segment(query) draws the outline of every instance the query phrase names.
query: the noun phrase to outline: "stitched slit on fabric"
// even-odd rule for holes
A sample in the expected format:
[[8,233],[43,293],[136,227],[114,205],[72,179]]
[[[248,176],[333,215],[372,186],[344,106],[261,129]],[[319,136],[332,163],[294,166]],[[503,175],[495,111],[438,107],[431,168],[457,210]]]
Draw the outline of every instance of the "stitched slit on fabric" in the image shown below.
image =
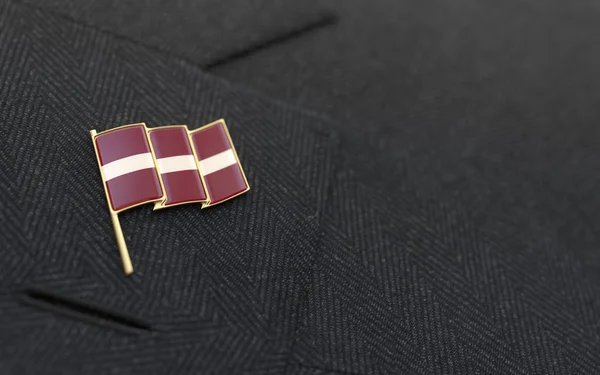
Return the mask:
[[191,64],[198,66],[204,71],[208,71],[212,68],[235,61],[248,56],[255,52],[274,46],[308,33],[320,28],[335,24],[337,20],[335,14],[326,12],[314,16],[315,18],[293,27],[291,29],[273,37],[265,39],[236,50],[227,55],[218,54],[206,61],[202,61],[181,53],[167,49],[165,47],[105,28],[101,25],[94,24],[87,21],[76,18],[70,15],[61,13],[51,8],[35,4],[28,1],[16,0],[11,0],[14,4],[39,10],[54,16],[84,27],[92,29],[120,40],[124,40],[168,56],[175,56],[180,59],[184,60]]
[[33,307],[83,321],[115,329],[123,332],[132,333],[142,333],[152,331],[151,325],[137,318],[131,317],[119,312],[110,311],[107,309],[91,305],[91,304],[53,293],[35,288],[28,288],[20,296],[20,301]]
[[310,23],[304,25],[274,38],[253,45],[207,64],[203,68],[208,71],[219,66],[227,64],[246,57],[261,50],[267,49],[277,45],[282,44],[290,40],[324,27],[332,25],[336,23],[337,19],[334,14],[326,14]]

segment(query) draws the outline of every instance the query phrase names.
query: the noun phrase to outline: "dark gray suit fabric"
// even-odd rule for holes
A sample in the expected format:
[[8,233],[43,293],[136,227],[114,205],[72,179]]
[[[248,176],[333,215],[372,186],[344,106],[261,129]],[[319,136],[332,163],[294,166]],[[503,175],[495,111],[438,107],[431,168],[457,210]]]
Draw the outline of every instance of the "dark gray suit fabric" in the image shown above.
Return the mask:
[[[300,304],[306,304],[321,239],[320,222],[337,153],[336,136],[327,123],[307,113],[234,88],[222,81],[206,76],[198,68],[177,59],[35,9],[3,2],[0,11],[0,121],[1,194],[0,329],[0,369],[38,373],[90,373],[157,374],[318,372],[309,369],[302,372],[301,362],[291,357],[298,326]],[[137,273],[128,279],[122,274],[89,133],[90,129],[104,130],[120,124],[144,121],[150,126],[183,122],[196,127],[222,117],[226,118],[252,188],[251,193],[208,211],[192,205],[154,213],[149,205],[120,215]],[[151,328],[131,335],[108,327],[21,303],[21,291],[32,287],[145,321]]]
[[[558,150],[553,167],[541,168],[535,159],[522,161],[516,169],[505,168],[494,156],[494,137],[505,133],[492,132],[473,143],[441,142],[446,134],[408,133],[402,138],[371,143],[351,130],[366,124],[333,123],[311,113],[263,97],[202,73],[197,67],[173,57],[34,8],[3,2],[0,11],[0,126],[2,256],[0,260],[0,370],[16,373],[291,373],[457,373],[598,373],[598,317],[600,312],[596,217],[600,203],[595,193],[596,138],[565,137],[566,147]],[[226,117],[253,190],[244,196],[208,211],[191,205],[153,213],[149,205],[122,214],[122,223],[137,271],[133,278],[123,278],[88,129],[103,130],[126,122],[145,121],[151,126],[168,123],[187,123],[194,128],[220,117]],[[22,290],[34,288],[142,321],[149,327],[128,332],[88,316],[23,303]],[[509,126],[505,138],[521,145]],[[585,159],[579,153],[586,141],[589,146]],[[546,143],[540,143],[537,152],[550,152]]]
[[321,2],[336,14],[336,23],[237,60],[211,68],[211,72],[232,81],[241,83],[300,106],[341,118],[352,120],[349,125],[362,121],[373,122],[369,127],[379,129],[385,126],[391,131],[406,128],[432,127],[431,122],[439,123],[437,130],[452,129],[461,121],[472,120],[475,127],[492,126],[502,115],[516,123],[536,124],[540,115],[546,113],[549,118],[566,116],[571,122],[591,121],[597,106],[595,100],[600,91],[599,75],[600,53],[598,49],[600,8],[595,1],[531,0],[484,1],[471,0],[447,1],[437,0],[409,1],[379,0],[330,0]]
[[[510,365],[524,366],[524,373],[574,373],[598,371],[596,365],[583,365],[600,347],[600,208],[598,168],[600,164],[600,106],[600,54],[598,44],[600,9],[595,2],[535,1],[430,1],[410,2],[381,0],[372,2],[344,1],[336,2],[337,24],[209,70],[215,74],[342,120],[338,122],[373,145],[372,155],[362,151],[354,157],[375,160],[370,167],[349,181],[347,186],[365,185],[352,201],[359,202],[373,190],[366,185],[380,182],[378,210],[399,218],[372,220],[372,207],[338,220],[346,223],[354,246],[364,249],[355,256],[377,277],[391,302],[390,308],[403,315],[409,341],[418,353],[438,353],[429,357],[430,373],[460,373],[466,363],[470,372],[511,373]],[[480,354],[461,354],[462,339],[482,348]],[[382,243],[402,244],[399,252],[374,250]],[[474,326],[490,336],[486,339],[472,333]],[[430,317],[437,323],[415,328]],[[388,236],[372,235],[387,230]]]
[[81,23],[183,58],[202,66],[210,65],[271,43],[321,23],[328,18],[329,14],[317,0],[305,0],[301,2],[290,0],[271,1],[267,0],[134,0],[125,1],[117,0],[54,0],[50,1],[28,0],[14,0],[17,2],[43,8],[61,17]]

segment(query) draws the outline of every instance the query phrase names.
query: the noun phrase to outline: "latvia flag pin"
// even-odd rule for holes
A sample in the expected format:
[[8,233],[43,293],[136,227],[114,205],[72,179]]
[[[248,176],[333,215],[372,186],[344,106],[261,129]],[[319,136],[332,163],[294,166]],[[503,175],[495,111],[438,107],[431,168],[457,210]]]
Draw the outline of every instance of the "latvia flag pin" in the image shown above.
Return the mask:
[[133,273],[133,268],[118,217],[119,212],[144,204],[153,202],[155,210],[188,203],[201,203],[203,209],[223,202],[246,192],[250,189],[224,120],[221,119],[193,131],[189,131],[186,125],[177,125],[149,128],[143,123],[126,125],[98,133],[94,130],[90,131],[94,146],[125,274],[129,275]]

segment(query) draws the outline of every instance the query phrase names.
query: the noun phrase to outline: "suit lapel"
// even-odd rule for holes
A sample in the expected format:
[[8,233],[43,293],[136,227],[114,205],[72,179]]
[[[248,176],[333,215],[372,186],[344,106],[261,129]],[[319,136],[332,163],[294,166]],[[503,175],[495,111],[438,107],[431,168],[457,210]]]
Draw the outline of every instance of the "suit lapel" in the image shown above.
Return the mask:
[[[296,328],[298,306],[305,296],[320,242],[320,220],[334,167],[337,139],[326,124],[310,114],[233,87],[201,72],[196,66],[91,28],[18,5],[9,5],[1,13],[0,56],[11,56],[0,63],[3,90],[0,100],[4,126],[0,130],[0,158],[5,166],[0,177],[4,212],[0,217],[5,229],[0,236],[9,254],[1,259],[3,289],[10,291],[0,302],[9,314],[0,324],[18,338],[18,328],[10,323],[13,318],[27,325],[46,351],[57,337],[68,336],[67,350],[53,352],[55,361],[69,366],[78,355],[97,359],[99,368],[115,366],[107,347],[123,344],[123,358],[142,358],[171,370],[177,358],[192,356],[196,362],[180,366],[218,366],[209,370],[235,373],[245,362],[241,360],[218,364],[209,360],[215,350],[249,353],[267,363],[287,357]],[[132,278],[123,277],[88,130],[103,130],[122,124],[144,121],[151,125],[186,123],[193,129],[221,117],[225,117],[252,189],[250,193],[208,210],[192,204],[152,213],[150,205],[125,212],[120,218],[137,271]],[[22,305],[12,297],[31,285],[89,305],[141,319],[152,329],[124,339],[117,330],[89,326],[87,321]],[[206,345],[189,345],[200,337]],[[108,345],[89,346],[98,339]],[[131,371],[145,369],[125,363]],[[28,354],[27,341],[18,341]]]

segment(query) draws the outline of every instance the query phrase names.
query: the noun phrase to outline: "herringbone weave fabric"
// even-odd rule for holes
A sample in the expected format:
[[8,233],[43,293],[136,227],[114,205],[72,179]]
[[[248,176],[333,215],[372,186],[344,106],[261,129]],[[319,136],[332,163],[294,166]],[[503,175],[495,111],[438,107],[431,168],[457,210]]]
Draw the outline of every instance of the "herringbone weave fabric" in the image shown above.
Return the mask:
[[[0,4],[0,244],[0,369],[4,373],[111,374],[286,373],[290,374],[363,373],[467,374],[596,373],[600,372],[600,272],[594,221],[586,224],[577,243],[560,229],[565,220],[583,220],[587,214],[571,209],[572,198],[519,171],[498,171],[482,160],[465,160],[465,179],[443,174],[451,159],[411,154],[410,147],[383,155],[377,144],[355,136],[343,126],[210,77],[182,60],[27,5]],[[227,122],[252,190],[230,202],[204,211],[191,205],[151,213],[151,206],[137,208],[120,215],[136,271],[132,278],[123,277],[89,132],[144,120],[149,126],[186,123],[193,129],[221,117]],[[24,291],[35,289],[142,322],[141,328],[129,330],[86,312],[70,314],[56,302],[39,305],[24,302]],[[599,206],[594,190],[598,177],[578,181],[591,207]],[[520,196],[502,195],[503,181],[522,181]],[[538,207],[536,193],[557,203],[551,207]]]

